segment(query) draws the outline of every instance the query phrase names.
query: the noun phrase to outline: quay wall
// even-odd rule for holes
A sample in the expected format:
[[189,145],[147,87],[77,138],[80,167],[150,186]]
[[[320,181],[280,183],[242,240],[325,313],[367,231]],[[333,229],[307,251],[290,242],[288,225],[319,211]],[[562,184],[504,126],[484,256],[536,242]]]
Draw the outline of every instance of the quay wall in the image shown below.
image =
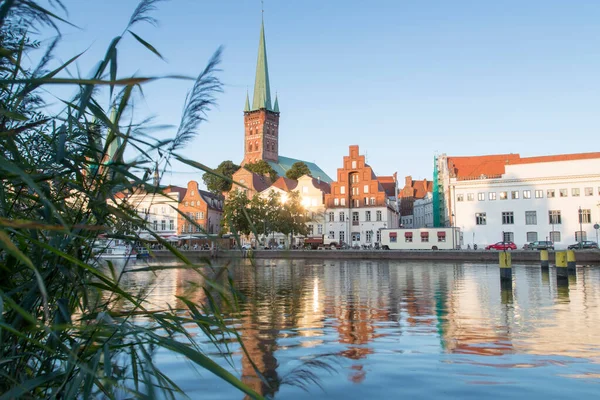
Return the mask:
[[[405,260],[410,261],[419,260],[430,261],[498,263],[499,256],[497,251],[491,251],[439,250],[435,251],[427,250],[418,251],[398,250],[380,250],[376,251],[370,250],[256,250],[245,253],[251,255],[256,259],[325,259],[348,260]],[[540,254],[536,251],[517,251],[510,251],[513,263],[540,263]],[[580,265],[585,264],[600,265],[600,251],[592,250],[576,251],[576,263]],[[241,250],[231,250],[227,251],[218,251],[217,258],[241,258],[245,256]],[[195,251],[191,250],[182,252],[189,258],[203,257],[210,258],[211,251]],[[155,258],[174,258],[168,251],[154,251]],[[552,265],[555,261],[555,251],[549,251],[549,261]]]

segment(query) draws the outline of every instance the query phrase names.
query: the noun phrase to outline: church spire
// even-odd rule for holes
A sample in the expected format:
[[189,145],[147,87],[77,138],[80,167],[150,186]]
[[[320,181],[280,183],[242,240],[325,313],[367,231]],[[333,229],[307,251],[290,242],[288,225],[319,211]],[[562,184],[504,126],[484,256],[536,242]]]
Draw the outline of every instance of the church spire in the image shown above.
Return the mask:
[[249,101],[249,95],[247,91],[247,93],[246,100],[244,110],[244,112],[248,112],[251,111]]
[[278,97],[276,93],[273,109],[272,111],[275,112],[279,113],[280,112],[279,110]]
[[252,110],[266,109],[272,112],[269,79],[268,72],[268,68],[266,48],[264,29],[264,18],[261,24],[261,26],[256,73],[255,83],[252,107]]

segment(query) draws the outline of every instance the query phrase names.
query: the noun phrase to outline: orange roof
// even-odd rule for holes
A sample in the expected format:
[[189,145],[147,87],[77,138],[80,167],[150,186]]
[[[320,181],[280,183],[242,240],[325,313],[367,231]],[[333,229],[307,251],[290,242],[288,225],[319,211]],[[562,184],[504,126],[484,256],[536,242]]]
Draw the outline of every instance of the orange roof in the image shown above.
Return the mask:
[[509,154],[463,157],[448,157],[448,167],[450,171],[450,175],[459,179],[464,178],[478,178],[483,175],[487,177],[499,176],[505,173],[505,165],[512,165],[551,162],[600,158],[600,152],[593,153],[584,153],[566,154],[542,156],[521,158],[519,154]]
[[395,191],[396,187],[396,183],[394,177],[392,176],[378,176],[377,179],[380,184],[380,185],[385,192],[387,196],[394,196]]
[[280,189],[284,191],[288,192],[294,189],[298,184],[299,183],[295,180],[291,179],[282,176],[277,179],[272,185],[272,186]]

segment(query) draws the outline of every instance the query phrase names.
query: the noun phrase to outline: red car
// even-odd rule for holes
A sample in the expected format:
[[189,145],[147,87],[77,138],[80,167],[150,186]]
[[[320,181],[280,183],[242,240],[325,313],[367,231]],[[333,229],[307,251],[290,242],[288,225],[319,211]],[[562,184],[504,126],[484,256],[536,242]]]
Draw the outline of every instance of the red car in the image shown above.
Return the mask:
[[512,242],[497,242],[497,243],[490,245],[486,246],[485,250],[498,250],[502,251],[511,250],[515,250],[517,249],[516,245]]

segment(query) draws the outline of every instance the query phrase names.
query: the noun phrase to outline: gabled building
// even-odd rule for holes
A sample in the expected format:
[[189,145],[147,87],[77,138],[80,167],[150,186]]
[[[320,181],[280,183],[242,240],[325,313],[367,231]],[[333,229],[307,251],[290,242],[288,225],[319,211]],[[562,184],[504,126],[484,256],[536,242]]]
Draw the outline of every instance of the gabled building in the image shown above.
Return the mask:
[[251,172],[243,167],[234,173],[232,177],[233,181],[238,183],[242,185],[233,184],[231,191],[232,190],[240,190],[245,191],[248,198],[250,199],[256,194],[263,191],[271,186],[272,182],[267,176]]
[[337,169],[337,180],[331,184],[331,192],[325,195],[326,217],[326,233],[328,241],[342,242],[353,246],[358,245],[369,245],[381,241],[380,229],[398,227],[398,214],[396,199],[390,197],[370,166],[365,161],[365,157],[359,154],[359,148],[356,144],[349,147],[349,156],[344,156],[342,168]]
[[279,176],[285,176],[286,171],[290,169],[295,162],[302,161],[308,166],[312,176],[325,182],[331,182],[331,178],[319,167],[315,163],[279,155],[279,124],[280,110],[277,95],[272,103],[268,66],[264,25],[264,20],[261,25],[255,82],[252,103],[247,93],[244,111],[244,158],[241,165],[262,160],[269,163]]
[[433,189],[433,182],[425,179],[416,181],[412,179],[412,176],[405,176],[405,184],[403,188],[398,191],[398,197],[401,220],[401,226],[405,228],[411,228],[416,227],[414,212],[414,205],[415,201],[424,199],[427,195],[427,193],[431,193]]
[[180,214],[177,215],[178,221],[178,235],[195,234],[199,236],[206,234],[218,234],[220,231],[220,227],[223,211],[224,197],[202,190],[198,189],[198,182],[192,180],[188,182],[186,193],[179,204],[179,211],[187,216],[195,223],[190,222]]

